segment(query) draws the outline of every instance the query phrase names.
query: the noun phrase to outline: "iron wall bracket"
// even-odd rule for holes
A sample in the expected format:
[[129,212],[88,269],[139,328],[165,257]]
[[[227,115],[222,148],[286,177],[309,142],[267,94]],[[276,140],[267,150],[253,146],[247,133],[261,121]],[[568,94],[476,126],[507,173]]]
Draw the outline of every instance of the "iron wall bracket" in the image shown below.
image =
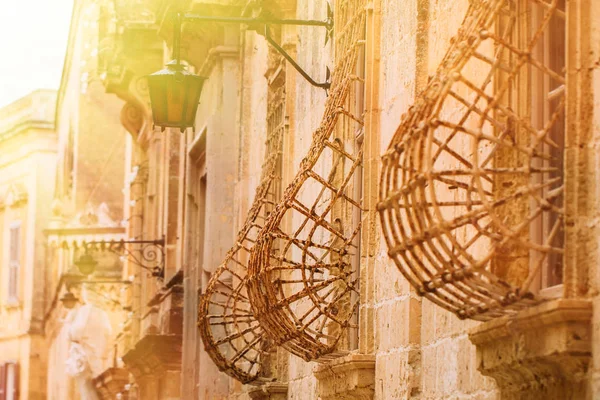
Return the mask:
[[[283,49],[271,36],[270,29],[271,25],[286,25],[303,26],[324,27],[326,30],[326,38],[325,43],[327,43],[333,34],[333,28],[334,22],[332,9],[329,3],[327,5],[327,17],[326,21],[316,20],[284,19],[271,18],[267,16],[263,15],[256,17],[223,17],[193,14],[194,13],[177,14],[175,28],[176,29],[174,46],[179,47],[179,36],[181,28],[181,22],[208,22],[229,23],[246,24],[256,31],[260,27],[264,27],[264,35],[269,44],[278,52],[299,72],[302,77],[315,87],[321,88],[327,91],[331,87],[330,78],[330,72],[328,68],[325,82],[318,82],[314,79],[294,60],[292,56]],[[173,50],[179,55],[179,48]]]
[[[155,240],[131,240],[109,241],[92,241],[83,243],[86,250],[108,251],[121,256],[125,256],[132,263],[150,272],[152,276],[160,280],[164,279],[165,273],[164,269],[165,261],[165,238]],[[131,249],[128,245],[138,245],[138,248]],[[148,263],[153,265],[153,267],[146,266]]]

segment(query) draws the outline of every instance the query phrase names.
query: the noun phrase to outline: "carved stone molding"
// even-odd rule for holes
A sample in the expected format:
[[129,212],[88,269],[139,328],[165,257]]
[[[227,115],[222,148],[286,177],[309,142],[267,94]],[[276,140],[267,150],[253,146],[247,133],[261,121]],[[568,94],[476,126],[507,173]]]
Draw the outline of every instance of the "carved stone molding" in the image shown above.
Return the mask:
[[2,200],[0,200],[0,210],[7,207],[12,208],[17,208],[27,203],[28,199],[28,195],[27,188],[23,184],[19,183],[12,183],[9,187]]
[[286,400],[288,391],[288,383],[273,382],[269,382],[259,386],[252,387],[248,392],[249,395],[252,400]]
[[139,68],[116,56],[111,67],[113,73],[109,73],[104,80],[105,89],[107,93],[113,93],[126,102],[121,111],[120,117],[121,123],[125,128],[143,147],[147,146],[150,134],[153,128],[149,94],[146,75],[159,69],[162,65],[158,62],[148,64],[155,65],[156,69],[151,71],[146,68]]
[[[148,7],[138,1],[128,0],[119,0],[114,7],[107,3],[103,7],[99,40],[99,68],[103,73],[103,83],[107,93],[113,93],[128,103],[122,109],[121,118],[124,127],[140,141],[142,145],[146,144],[146,137],[152,129],[149,96],[146,76],[161,69],[163,65],[163,44],[157,33],[157,27],[154,23],[155,17]],[[140,131],[145,127],[145,132]]]
[[144,122],[149,120],[149,119],[142,108],[136,104],[131,102],[127,102],[123,107],[121,111],[120,117],[121,123],[125,128],[133,137],[137,137],[144,132],[141,131],[144,127]]
[[122,358],[127,368],[134,376],[137,380],[142,377],[148,375],[159,375],[167,371],[179,371],[181,367],[182,343],[182,335],[146,335],[137,342],[134,348],[125,354]]
[[148,311],[142,317],[142,331],[148,334],[181,335],[183,331],[183,286],[177,281],[171,281],[165,286],[147,303]]
[[331,362],[317,366],[313,372],[317,379],[317,392],[322,400],[369,400],[374,398],[375,382],[375,365],[376,363],[374,355],[355,354],[350,354],[342,358],[336,359]]
[[148,304],[149,307],[158,307],[158,328],[161,334],[182,334],[183,324],[183,286],[179,284],[174,284],[173,286],[163,288],[157,295],[152,298]]
[[475,328],[469,335],[470,339],[477,347],[478,368],[481,373],[495,379],[502,393],[501,398],[513,400],[538,399],[550,400],[557,399],[586,399],[586,386],[583,380],[587,374],[591,359],[592,334],[591,330],[592,304],[587,300],[562,299],[544,303],[538,306],[522,311],[514,317],[505,317],[489,321]]
[[126,369],[118,368],[109,368],[92,380],[102,400],[112,400],[116,398],[117,394],[121,394],[123,400],[128,399],[128,393],[125,387],[129,382],[129,374]]
[[225,58],[237,58],[239,55],[239,47],[235,46],[216,46],[210,49],[207,53],[203,63],[199,69],[199,75],[207,77],[210,76],[211,72],[217,63],[219,61]]
[[[240,25],[216,22],[207,22],[197,23],[184,21],[182,28],[181,42],[180,44],[181,58],[196,68],[197,74],[205,76],[202,71],[203,67],[208,61],[214,48],[222,46],[228,47],[232,46],[237,47],[239,43],[239,37]],[[213,2],[197,1],[179,1],[167,1],[168,5],[159,7],[156,12],[159,25],[158,34],[170,49],[173,42],[173,26],[172,21],[169,17],[174,10],[201,15],[225,17],[238,17],[244,12],[240,2],[232,1]]]

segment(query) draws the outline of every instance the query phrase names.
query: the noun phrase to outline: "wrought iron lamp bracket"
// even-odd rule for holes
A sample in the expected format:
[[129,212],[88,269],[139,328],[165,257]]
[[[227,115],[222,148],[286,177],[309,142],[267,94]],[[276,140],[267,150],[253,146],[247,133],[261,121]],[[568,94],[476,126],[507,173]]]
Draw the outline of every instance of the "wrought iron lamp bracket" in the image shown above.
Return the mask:
[[[121,256],[125,256],[132,263],[150,272],[152,276],[160,280],[164,279],[165,251],[165,238],[154,240],[130,240],[108,241],[92,241],[84,243],[84,248],[88,251],[89,249],[103,251],[108,251]],[[132,249],[128,245],[138,245]],[[148,267],[147,264],[152,264],[154,267]]]
[[263,12],[257,17],[223,17],[194,14],[193,13],[177,14],[175,28],[175,41],[174,46],[178,47],[174,51],[178,58],[179,50],[179,37],[181,30],[180,22],[208,22],[229,23],[246,24],[252,29],[257,30],[257,27],[264,27],[264,35],[269,44],[287,60],[300,74],[300,75],[312,85],[327,91],[331,87],[330,76],[330,71],[328,67],[325,82],[319,82],[312,78],[294,59],[285,49],[272,38],[270,31],[270,27],[274,25],[284,25],[305,26],[322,27],[326,29],[326,36],[325,45],[333,34],[334,21],[332,8],[328,2],[327,7],[327,20],[315,20],[285,19],[272,18]]

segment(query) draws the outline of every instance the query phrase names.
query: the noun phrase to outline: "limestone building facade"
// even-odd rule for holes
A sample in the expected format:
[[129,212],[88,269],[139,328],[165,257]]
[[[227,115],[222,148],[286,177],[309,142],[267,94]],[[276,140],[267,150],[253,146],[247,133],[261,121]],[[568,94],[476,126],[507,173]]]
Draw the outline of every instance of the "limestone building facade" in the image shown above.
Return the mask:
[[[99,8],[91,2],[74,2],[73,13],[61,81],[57,96],[55,129],[57,141],[56,171],[50,179],[54,189],[54,195],[43,207],[51,215],[44,228],[46,248],[43,302],[44,306],[44,344],[45,362],[43,374],[47,377],[43,399],[96,399],[96,390],[92,379],[109,369],[120,366],[114,348],[120,327],[130,310],[124,305],[133,280],[124,274],[124,267],[128,261],[124,252],[102,246],[98,243],[125,240],[125,201],[124,186],[130,170],[126,155],[128,139],[120,120],[120,113],[123,102],[105,91],[98,69],[98,32]],[[89,271],[79,265],[85,256],[92,257],[93,264]]]
[[56,91],[38,90],[0,109],[0,285],[0,399],[44,399],[46,381],[44,370],[47,355],[44,351],[44,304],[41,300],[44,295],[45,237],[43,232],[51,216],[50,210],[42,207],[52,202],[54,191],[53,179],[56,167],[57,139],[54,131]]
[[[131,280],[117,301],[130,312],[107,310],[115,331],[111,339],[112,360],[93,373],[93,385],[101,399],[290,399],[598,399],[598,320],[598,185],[598,73],[600,4],[592,0],[464,0],[458,1],[312,0],[77,1],[72,27],[97,27],[97,72],[109,113],[105,126],[122,145],[125,173],[123,237],[160,242],[160,262],[114,264],[114,271]],[[187,14],[181,29],[181,56],[189,71],[205,78],[194,127],[183,130],[154,126],[146,78],[172,59],[175,13]],[[74,28],[70,48],[77,48],[78,30]],[[127,135],[113,124],[117,115]],[[320,23],[294,25],[309,20]]]
[[[131,78],[107,81],[132,108],[131,133],[139,145],[135,162],[148,168],[139,223],[128,227],[149,237],[166,236],[165,282],[143,281],[138,304],[142,310],[123,360],[135,379],[129,395],[139,399],[196,398],[216,399],[585,398],[597,397],[593,310],[597,251],[595,220],[598,215],[595,82],[598,5],[591,1],[363,1],[337,0],[331,3],[301,1],[214,1],[150,2],[144,10],[136,2],[124,2],[122,11],[106,8],[119,22],[110,29],[118,34],[106,67]],[[206,78],[194,128],[183,131],[153,129],[148,95],[139,80],[171,59],[172,16],[175,11],[222,17],[220,21],[183,22],[181,53],[190,70]],[[332,15],[332,37],[324,27],[247,25],[222,22],[229,17],[251,16],[324,21]],[[318,85],[312,85],[268,43],[267,35],[287,51]],[[326,91],[317,83],[330,81]]]

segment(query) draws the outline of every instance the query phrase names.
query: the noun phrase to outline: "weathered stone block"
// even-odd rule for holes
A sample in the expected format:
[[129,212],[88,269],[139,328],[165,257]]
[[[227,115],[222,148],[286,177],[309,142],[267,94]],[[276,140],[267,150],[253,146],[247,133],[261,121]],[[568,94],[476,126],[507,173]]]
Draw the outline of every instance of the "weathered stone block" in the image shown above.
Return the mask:
[[251,388],[248,392],[251,399],[254,400],[287,400],[288,386],[286,383],[274,382],[270,382],[262,385]]
[[477,347],[477,355],[478,369],[485,375],[493,377],[499,385],[503,399],[585,399],[588,388],[585,380],[590,365],[592,340],[591,329],[592,307],[591,302],[585,300],[564,299],[548,302],[522,312],[511,318],[503,318],[490,321],[479,326],[470,333],[470,339]]
[[373,399],[375,388],[375,357],[370,355],[350,354],[350,355],[316,367],[314,373],[318,380],[317,387],[317,392],[322,400],[341,400],[360,399],[368,400]]

